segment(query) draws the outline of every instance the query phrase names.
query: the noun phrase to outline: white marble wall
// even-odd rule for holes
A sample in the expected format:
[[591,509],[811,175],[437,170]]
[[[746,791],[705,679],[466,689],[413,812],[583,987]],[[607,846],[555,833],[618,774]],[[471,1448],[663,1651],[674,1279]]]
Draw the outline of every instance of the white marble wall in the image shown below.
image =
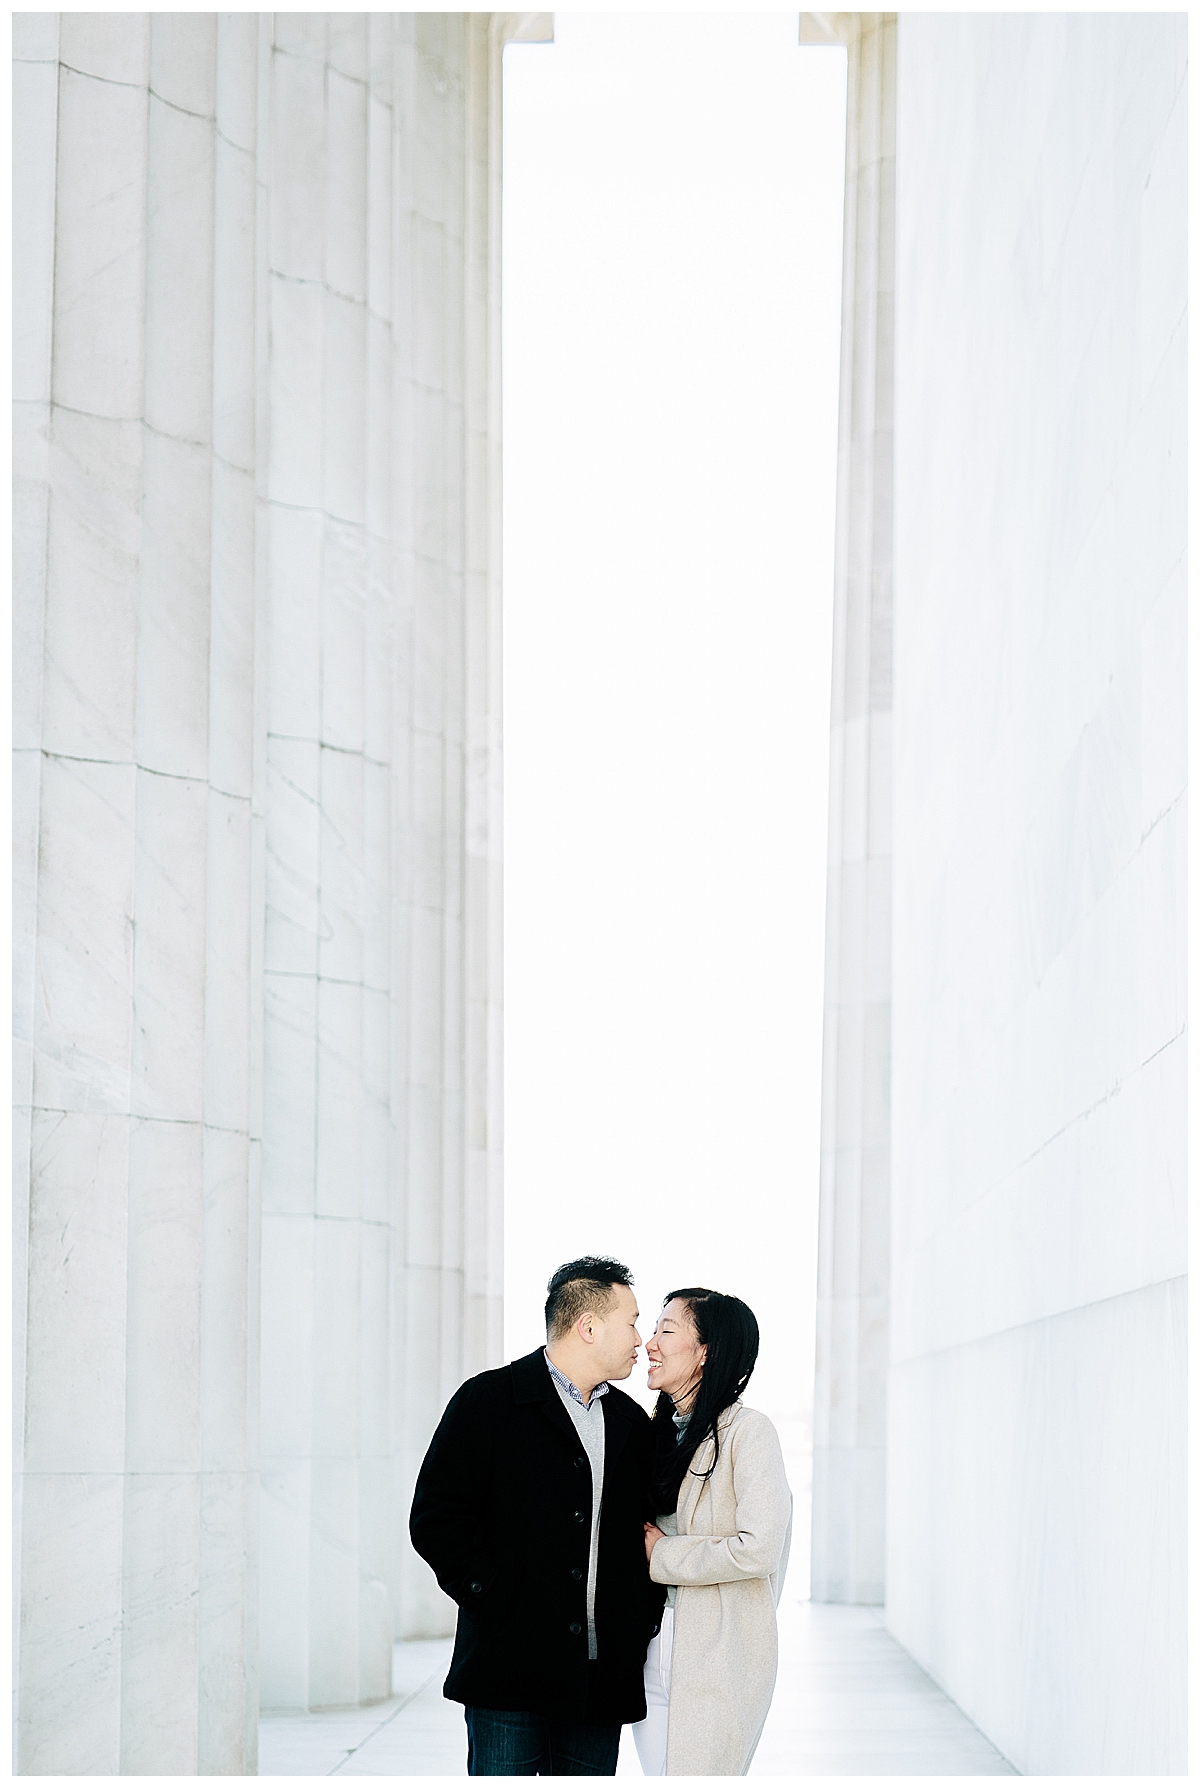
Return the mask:
[[262,1679],[267,1703],[306,1706],[386,1694],[392,1632],[437,1630],[443,1598],[401,1539],[414,1467],[447,1392],[500,1351],[498,200],[500,55],[506,35],[546,35],[544,15],[242,15],[19,14],[15,26],[16,1092],[18,1767],[23,1773],[253,1773],[258,1696],[259,1419],[262,1423]]
[[847,133],[834,623],[814,1425],[811,1593],[815,1601],[879,1604],[884,1594],[884,1466],[889,1328],[891,757],[892,655],[892,346],[896,16],[865,14],[801,15],[801,41],[847,44]]
[[1184,1542],[1185,82],[1186,23],[1181,15],[906,15],[900,20],[897,142],[893,1050],[892,1367],[888,1421],[887,1619],[891,1629],[1023,1773],[1147,1773],[1184,1771]]

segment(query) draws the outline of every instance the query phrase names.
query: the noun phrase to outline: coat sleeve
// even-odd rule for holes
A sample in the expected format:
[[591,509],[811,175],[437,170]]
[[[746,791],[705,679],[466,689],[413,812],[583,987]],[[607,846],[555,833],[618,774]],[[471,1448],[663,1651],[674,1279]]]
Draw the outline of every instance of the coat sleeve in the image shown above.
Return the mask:
[[484,1511],[491,1477],[496,1425],[495,1400],[480,1379],[463,1385],[447,1405],[418,1474],[409,1523],[413,1546],[432,1568],[441,1588],[468,1612],[486,1621],[502,1600],[498,1568],[485,1532]]
[[654,1544],[649,1571],[654,1582],[677,1586],[701,1586],[772,1576],[779,1568],[790,1529],[792,1508],[780,1444],[774,1426],[764,1418],[752,1422],[740,1421],[729,1436],[736,1507],[736,1531],[726,1536],[667,1535]]

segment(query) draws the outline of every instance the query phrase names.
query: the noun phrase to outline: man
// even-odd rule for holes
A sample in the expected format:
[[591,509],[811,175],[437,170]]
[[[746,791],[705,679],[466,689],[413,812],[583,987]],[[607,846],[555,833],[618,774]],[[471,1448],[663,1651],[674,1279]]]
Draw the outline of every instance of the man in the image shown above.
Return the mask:
[[546,1307],[547,1348],[467,1381],[450,1401],[420,1470],[409,1524],[413,1543],[459,1608],[454,1652],[443,1694],[465,1704],[469,1774],[615,1774],[621,1725],[644,1718],[643,1668],[647,1645],[661,1612],[662,1591],[649,1580],[642,1525],[650,1516],[651,1422],[640,1406],[611,1382],[629,1377],[641,1345],[630,1272],[614,1259],[585,1257],[562,1266],[549,1281]]

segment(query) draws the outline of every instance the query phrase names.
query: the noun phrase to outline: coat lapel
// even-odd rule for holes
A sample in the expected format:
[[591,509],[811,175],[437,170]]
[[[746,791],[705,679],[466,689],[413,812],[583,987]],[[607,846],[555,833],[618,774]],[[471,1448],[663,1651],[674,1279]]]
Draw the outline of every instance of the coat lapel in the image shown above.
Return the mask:
[[547,1373],[548,1385],[546,1396],[542,1404],[542,1412],[552,1425],[561,1431],[577,1450],[580,1444],[579,1435],[561,1400],[559,1393]]
[[[540,1402],[544,1416],[578,1449],[580,1438],[551,1376],[542,1349],[510,1364],[515,1401],[519,1403]],[[631,1419],[621,1397],[611,1389],[601,1399],[605,1431],[605,1476],[620,1455],[629,1436]]]
[[692,1532],[692,1519],[703,1492],[707,1487],[707,1480],[701,1474],[707,1471],[712,1455],[711,1440],[700,1448],[690,1463],[683,1482],[683,1496],[677,1512],[677,1519],[680,1533],[686,1535]]
[[510,1364],[515,1399],[519,1403],[539,1403],[546,1418],[577,1450],[580,1444],[578,1434],[551,1376],[542,1349]]
[[[710,1479],[701,1474],[708,1472],[714,1457],[713,1444],[710,1437],[703,1443],[692,1460],[684,1480],[683,1493],[678,1510],[679,1531],[686,1535],[692,1532],[692,1521],[702,1498],[708,1487]],[[719,1433],[722,1445],[726,1445],[728,1430],[741,1404],[740,1399],[722,1413],[719,1424]]]
[[610,1388],[602,1400],[605,1429],[605,1477],[625,1446],[630,1430],[630,1421],[626,1410],[623,1406],[621,1397]]

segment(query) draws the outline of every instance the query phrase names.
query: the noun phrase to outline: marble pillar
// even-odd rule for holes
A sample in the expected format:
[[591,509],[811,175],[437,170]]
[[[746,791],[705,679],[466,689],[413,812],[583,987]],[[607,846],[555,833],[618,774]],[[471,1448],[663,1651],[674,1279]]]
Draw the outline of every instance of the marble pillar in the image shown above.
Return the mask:
[[835,567],[825,999],[820,1171],[811,1584],[813,1600],[874,1604],[884,1600],[884,1481],[889,1323],[892,586],[892,334],[895,164],[895,14],[802,14],[801,41],[846,43],[848,66],[841,368]]
[[268,88],[270,115],[268,598],[269,638],[263,1230],[263,1703],[301,1709],[379,1700],[389,1693],[392,1638],[446,1632],[453,1610],[406,1539],[414,1475],[443,1405],[465,1376],[499,1360],[502,1346],[499,523],[499,115],[503,42],[549,35],[546,15],[310,15],[276,16]]
[[254,260],[257,21],[246,15],[45,14],[17,16],[16,602],[16,1143],[18,1583],[17,1770],[29,1774],[252,1773],[257,1707],[256,1469],[260,963],[254,915],[261,876],[261,734],[254,697],[260,645],[255,510],[258,441],[252,366],[258,288]]
[[1187,21],[1179,14],[912,15],[901,18],[898,85],[896,280],[896,580],[892,1364],[888,1421],[888,1627],[1023,1774],[1147,1776],[1186,1773],[1186,659],[1186,351]]
[[18,1543],[17,1768],[23,1773],[254,1773],[260,1674],[265,1704],[309,1707],[385,1696],[394,1633],[443,1630],[445,1601],[403,1538],[412,1477],[442,1403],[464,1375],[497,1359],[501,1345],[499,451],[499,102],[503,42],[549,34],[546,14],[41,14],[16,17],[15,1190]]

